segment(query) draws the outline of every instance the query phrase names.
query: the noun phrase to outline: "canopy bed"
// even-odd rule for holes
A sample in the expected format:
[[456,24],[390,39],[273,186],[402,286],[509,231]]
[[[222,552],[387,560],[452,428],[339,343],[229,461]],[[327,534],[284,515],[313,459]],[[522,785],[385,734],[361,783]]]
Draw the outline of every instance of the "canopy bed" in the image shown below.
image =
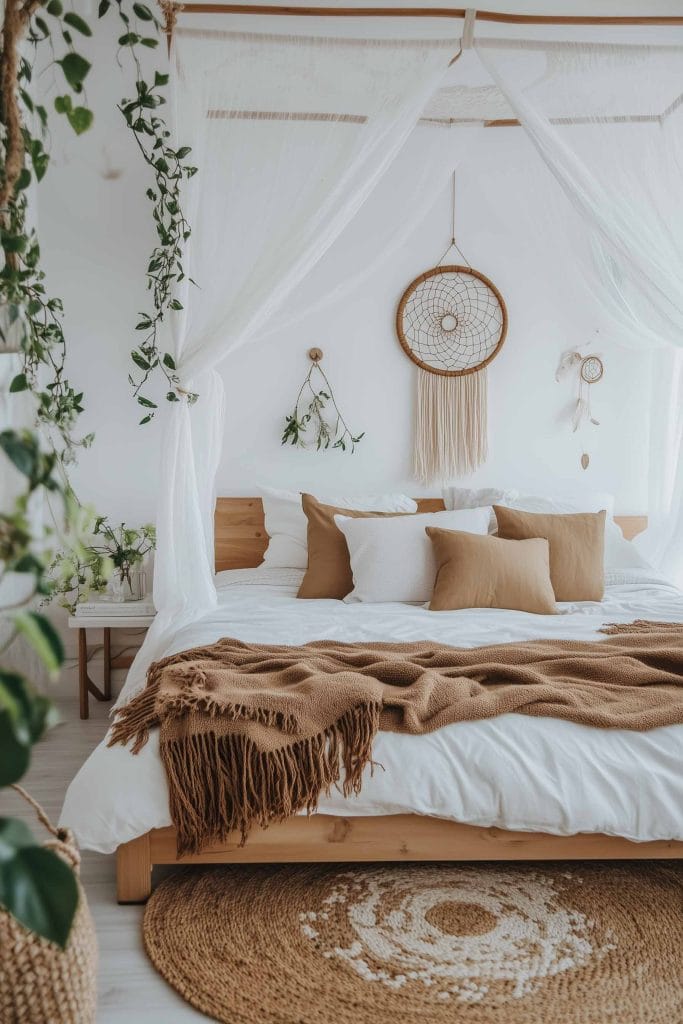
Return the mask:
[[[504,716],[495,732],[476,736],[476,726],[491,727],[494,720],[451,726],[452,740],[426,743],[432,737],[378,737],[382,744],[376,756],[386,769],[365,780],[362,802],[333,794],[312,817],[298,817],[252,832],[243,847],[239,838],[178,858],[175,830],[168,822],[168,799],[157,745],[151,742],[134,758],[126,748],[99,746],[72,785],[63,814],[85,845],[106,852],[117,846],[118,899],[123,903],[144,900],[150,892],[152,866],[173,863],[243,863],[307,861],[665,858],[683,857],[683,840],[644,837],[675,828],[676,770],[681,748],[680,727],[660,729],[654,734],[587,730],[598,738],[585,747],[582,727],[545,718],[528,719]],[[220,498],[216,510],[216,566],[221,598],[217,612],[177,635],[172,650],[229,632],[237,636],[302,639],[327,634],[325,627],[350,638],[367,636],[368,616],[378,616],[370,625],[370,636],[447,636],[480,644],[498,620],[510,637],[548,634],[590,636],[605,619],[629,620],[647,613],[656,618],[683,621],[683,599],[677,591],[643,569],[616,573],[602,605],[575,605],[549,625],[547,616],[518,615],[519,622],[510,620],[511,613],[473,612],[461,623],[457,613],[447,613],[448,622],[427,623],[428,612],[410,605],[343,605],[344,617],[330,601],[297,602],[291,584],[300,571],[259,567],[267,543],[261,498]],[[640,790],[638,806],[651,808],[645,820],[611,814],[615,784],[625,794]],[[519,815],[518,828],[489,824],[497,816],[481,793],[498,785],[495,802],[507,803],[506,820]],[[647,525],[643,516],[615,517],[626,537],[633,537]],[[448,790],[462,788],[469,775],[473,792],[456,809]],[[418,499],[418,512],[436,512],[444,507],[442,499]],[[511,791],[527,786],[529,796],[517,807]],[[581,784],[575,784],[578,750],[585,759]],[[589,830],[591,819],[604,821],[609,834]],[[484,766],[494,744],[498,768]],[[529,827],[531,812],[547,829]],[[410,762],[412,782],[401,768],[402,761]],[[412,744],[391,750],[397,738]],[[568,804],[559,812],[558,793]],[[480,814],[481,826],[466,820]],[[571,785],[576,789],[576,799],[568,799]]]
[[[214,515],[215,478],[223,435],[224,394],[215,366],[242,344],[255,344],[297,297],[297,289],[388,173],[397,154],[418,132],[432,189],[446,183],[460,145],[476,145],[476,127],[521,125],[591,231],[596,255],[587,275],[630,343],[663,348],[653,402],[650,554],[671,567],[682,556],[677,530],[683,510],[683,470],[680,465],[683,313],[683,236],[675,186],[681,167],[680,41],[541,39],[531,29],[549,20],[478,13],[476,21],[521,24],[530,37],[474,37],[475,12],[248,7],[248,14],[305,14],[313,20],[296,34],[221,26],[218,15],[245,13],[244,6],[206,4],[173,13],[169,25],[178,139],[191,145],[203,173],[188,181],[185,202],[193,228],[187,255],[189,274],[177,299],[183,315],[173,321],[173,361],[186,394],[199,395],[198,402],[171,401],[164,426],[154,595],[158,614],[118,702],[119,710],[140,695],[151,662],[227,636],[249,643],[433,641],[470,647],[545,639],[593,642],[607,623],[641,620],[683,624],[683,595],[653,570],[628,562],[608,576],[604,600],[569,603],[558,616],[484,608],[435,614],[407,602],[366,605],[295,597],[302,573],[259,565],[268,541],[258,498],[219,499]],[[118,848],[118,894],[123,903],[147,898],[153,864],[329,860],[509,859],[683,857],[683,840],[675,812],[682,725],[666,725],[653,731],[596,730],[554,719],[504,715],[482,722],[460,722],[420,738],[378,733],[375,757],[388,768],[364,779],[362,793],[348,800],[330,789],[311,818],[294,816],[269,828],[178,858],[156,738],[134,758],[122,747],[99,747],[71,786],[62,816],[86,846],[106,852]],[[382,13],[419,27],[348,29],[333,37],[315,26],[316,15],[373,16]],[[417,17],[465,18],[462,36],[428,28]],[[644,517],[616,518],[629,539],[649,525]],[[405,236],[401,224],[381,239],[380,259]],[[683,24],[683,19],[620,20],[620,24],[668,27]],[[552,24],[599,27],[610,20],[563,18]],[[439,514],[441,499],[419,499],[417,513]],[[359,278],[352,275],[332,292],[337,298]],[[468,764],[476,781],[467,792]]]

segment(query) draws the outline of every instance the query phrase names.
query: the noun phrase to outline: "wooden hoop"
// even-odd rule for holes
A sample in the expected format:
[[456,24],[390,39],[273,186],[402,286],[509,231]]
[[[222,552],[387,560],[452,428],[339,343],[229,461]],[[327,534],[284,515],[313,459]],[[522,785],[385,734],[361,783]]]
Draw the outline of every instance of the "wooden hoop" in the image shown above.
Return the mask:
[[[425,272],[411,282],[403,294],[399,303],[396,316],[396,328],[399,341],[406,355],[418,366],[428,372],[438,375],[450,377],[465,376],[479,371],[486,367],[499,353],[506,338],[508,322],[507,309],[503,298],[500,292],[490,279],[480,272],[466,266],[456,265],[445,265],[435,267]],[[465,274],[477,278],[485,284],[495,296],[500,306],[502,317],[501,333],[497,345],[487,358],[475,366],[460,370],[444,370],[432,366],[417,357],[406,340],[403,328],[403,312],[410,297],[416,288],[431,277],[445,273],[456,273]]]
[[[592,354],[586,356],[582,359],[579,372],[582,380],[587,384],[591,385],[600,381],[604,374],[604,365],[602,360],[599,356]],[[599,366],[599,374],[593,378],[586,377],[585,372],[585,366],[589,361],[596,362]]]

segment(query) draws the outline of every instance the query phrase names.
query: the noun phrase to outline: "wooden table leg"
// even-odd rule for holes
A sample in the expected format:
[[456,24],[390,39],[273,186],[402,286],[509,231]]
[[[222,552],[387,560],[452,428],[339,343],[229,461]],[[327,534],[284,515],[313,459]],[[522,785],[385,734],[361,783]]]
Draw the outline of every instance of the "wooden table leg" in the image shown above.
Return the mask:
[[81,626],[78,630],[79,693],[80,719],[89,719],[89,707],[88,698],[91,693],[98,701],[106,701],[111,700],[111,670],[112,666],[110,628],[105,628],[104,633],[104,689],[100,690],[88,675],[88,658],[86,629]]
[[87,636],[85,628],[78,628],[78,652],[79,674],[79,697],[80,719],[89,719],[88,688],[87,657]]
[[103,692],[106,700],[111,700],[111,629],[107,626],[104,630],[104,685]]

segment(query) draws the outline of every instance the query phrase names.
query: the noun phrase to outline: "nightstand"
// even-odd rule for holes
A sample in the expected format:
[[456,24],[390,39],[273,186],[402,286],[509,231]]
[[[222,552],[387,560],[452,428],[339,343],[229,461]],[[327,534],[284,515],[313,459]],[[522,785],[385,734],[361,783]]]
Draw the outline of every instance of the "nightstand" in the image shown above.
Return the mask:
[[[105,607],[101,614],[84,616],[69,616],[68,627],[78,630],[79,701],[80,709],[80,719],[89,718],[89,693],[102,702],[111,700],[111,669],[129,668],[133,660],[133,655],[122,655],[111,658],[111,629],[148,629],[156,617],[151,614],[117,614],[107,615]],[[87,629],[103,629],[104,637],[104,655],[103,688],[99,689],[88,674]]]

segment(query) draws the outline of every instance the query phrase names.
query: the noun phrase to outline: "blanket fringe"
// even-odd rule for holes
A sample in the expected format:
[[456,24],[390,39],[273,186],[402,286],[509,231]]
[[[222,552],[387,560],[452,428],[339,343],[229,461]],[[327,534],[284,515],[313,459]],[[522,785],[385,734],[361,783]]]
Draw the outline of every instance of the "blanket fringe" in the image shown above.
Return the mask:
[[633,622],[625,623],[614,623],[606,624],[598,632],[609,635],[644,633],[670,632],[672,629],[677,631],[681,629],[683,625],[681,622],[671,622],[644,620],[634,620]]
[[178,856],[199,852],[212,842],[225,842],[231,833],[239,832],[243,846],[251,829],[256,825],[265,828],[303,810],[314,811],[320,797],[341,780],[344,796],[360,792],[364,768],[371,762],[372,744],[380,723],[381,703],[367,702],[356,706],[319,734],[272,751],[260,751],[247,734],[217,734],[213,731],[197,733],[162,743],[161,752],[169,784],[171,816],[176,828]]

